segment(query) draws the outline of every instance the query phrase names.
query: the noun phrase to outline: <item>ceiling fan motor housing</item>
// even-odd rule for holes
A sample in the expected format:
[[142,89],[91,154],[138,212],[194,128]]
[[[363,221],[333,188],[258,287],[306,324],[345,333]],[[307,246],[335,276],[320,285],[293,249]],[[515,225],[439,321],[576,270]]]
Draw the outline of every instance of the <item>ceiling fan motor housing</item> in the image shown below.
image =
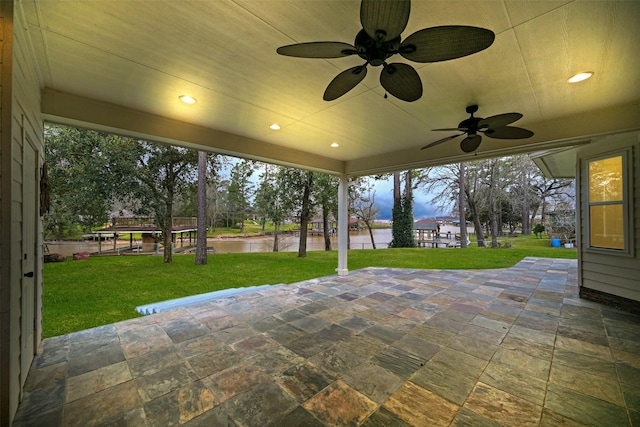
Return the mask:
[[480,127],[478,125],[481,120],[484,118],[474,117],[473,116],[467,119],[466,119],[459,123],[458,128],[462,129],[466,129],[466,131],[470,134],[476,134]]
[[376,40],[371,37],[362,28],[356,36],[354,44],[359,56],[373,66],[380,66],[384,64],[387,58],[398,52],[401,40],[399,36],[392,40],[388,41],[381,40],[381,41]]

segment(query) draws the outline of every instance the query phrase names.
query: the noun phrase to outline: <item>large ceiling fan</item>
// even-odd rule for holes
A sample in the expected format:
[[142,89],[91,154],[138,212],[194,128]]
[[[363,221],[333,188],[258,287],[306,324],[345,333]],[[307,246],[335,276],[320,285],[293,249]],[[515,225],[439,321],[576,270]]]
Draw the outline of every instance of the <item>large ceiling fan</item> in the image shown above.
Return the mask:
[[383,66],[380,76],[380,83],[387,92],[400,99],[409,102],[419,99],[422,95],[422,83],[416,70],[410,65],[403,63],[386,63],[387,59],[396,54],[414,62],[425,63],[444,61],[462,57],[484,50],[492,44],[496,35],[488,29],[468,26],[443,26],[427,28],[417,31],[402,41],[400,35],[407,25],[410,12],[410,0],[361,0],[360,18],[363,29],[356,35],[354,45],[340,42],[312,42],[295,44],[279,47],[277,53],[287,56],[309,58],[336,58],[357,55],[366,61],[363,65],[359,65],[348,69],[337,75],[326,88],[323,99],[327,101],[335,100],[355,87],[366,75],[368,65]]
[[465,153],[470,153],[476,150],[482,141],[482,137],[477,133],[483,133],[490,138],[503,139],[523,139],[528,138],[534,135],[532,131],[525,129],[508,125],[520,119],[524,116],[519,113],[505,113],[485,118],[475,117],[473,115],[478,109],[477,105],[466,106],[466,111],[471,116],[459,123],[457,128],[434,129],[434,131],[460,131],[464,133],[446,137],[429,144],[420,149],[427,149],[463,135],[469,135],[460,142],[460,147]]

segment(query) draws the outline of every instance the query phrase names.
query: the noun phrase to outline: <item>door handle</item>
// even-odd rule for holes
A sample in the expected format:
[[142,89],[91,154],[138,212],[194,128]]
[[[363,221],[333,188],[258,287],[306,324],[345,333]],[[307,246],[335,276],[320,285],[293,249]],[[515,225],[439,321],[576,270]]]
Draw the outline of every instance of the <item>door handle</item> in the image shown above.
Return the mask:
[[31,278],[34,277],[34,272],[27,272],[29,273],[25,273],[24,276],[25,277]]

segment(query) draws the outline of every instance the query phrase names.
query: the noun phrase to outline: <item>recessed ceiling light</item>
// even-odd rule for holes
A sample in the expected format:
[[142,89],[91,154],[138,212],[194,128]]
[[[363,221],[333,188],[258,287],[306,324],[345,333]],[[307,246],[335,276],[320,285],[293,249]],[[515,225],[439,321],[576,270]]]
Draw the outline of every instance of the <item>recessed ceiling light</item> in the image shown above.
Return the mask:
[[569,83],[574,83],[586,80],[593,76],[593,72],[587,71],[589,72],[581,72],[572,76],[568,80]]
[[339,147],[339,144],[335,142],[333,142],[330,146],[333,148],[335,148]]
[[270,129],[275,130],[280,130],[281,127],[278,124],[274,123],[274,124],[269,125]]
[[196,103],[196,99],[188,95],[180,95],[179,98],[181,101],[187,104],[194,104]]

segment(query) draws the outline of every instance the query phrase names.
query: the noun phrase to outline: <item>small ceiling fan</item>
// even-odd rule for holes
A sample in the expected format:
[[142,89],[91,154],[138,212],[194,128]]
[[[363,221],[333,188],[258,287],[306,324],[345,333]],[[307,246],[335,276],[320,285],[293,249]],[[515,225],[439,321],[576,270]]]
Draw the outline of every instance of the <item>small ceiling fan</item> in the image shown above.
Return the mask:
[[340,42],[312,42],[295,44],[279,47],[276,53],[287,56],[309,58],[336,58],[357,55],[366,61],[363,65],[359,65],[348,69],[337,75],[326,88],[323,99],[327,101],[334,100],[347,93],[363,80],[366,75],[368,65],[383,67],[380,76],[380,83],[387,92],[400,99],[409,102],[415,101],[421,97],[423,90],[420,78],[416,70],[410,65],[403,63],[386,63],[387,59],[396,54],[414,62],[425,63],[444,61],[467,56],[485,49],[493,43],[496,34],[487,29],[468,26],[443,26],[427,28],[417,31],[402,41],[400,35],[407,25],[410,12],[411,0],[361,0],[360,19],[363,28],[356,35],[354,45]]
[[484,118],[474,117],[474,113],[479,109],[477,105],[466,106],[466,112],[470,114],[470,118],[466,119],[459,123],[457,128],[432,129],[435,131],[460,131],[464,133],[446,137],[429,144],[420,149],[430,148],[463,135],[469,135],[460,142],[460,148],[466,153],[470,153],[476,150],[482,141],[482,137],[477,133],[484,133],[485,136],[498,139],[523,139],[528,138],[534,135],[532,131],[525,129],[508,125],[520,119],[524,116],[519,113],[506,113]]

